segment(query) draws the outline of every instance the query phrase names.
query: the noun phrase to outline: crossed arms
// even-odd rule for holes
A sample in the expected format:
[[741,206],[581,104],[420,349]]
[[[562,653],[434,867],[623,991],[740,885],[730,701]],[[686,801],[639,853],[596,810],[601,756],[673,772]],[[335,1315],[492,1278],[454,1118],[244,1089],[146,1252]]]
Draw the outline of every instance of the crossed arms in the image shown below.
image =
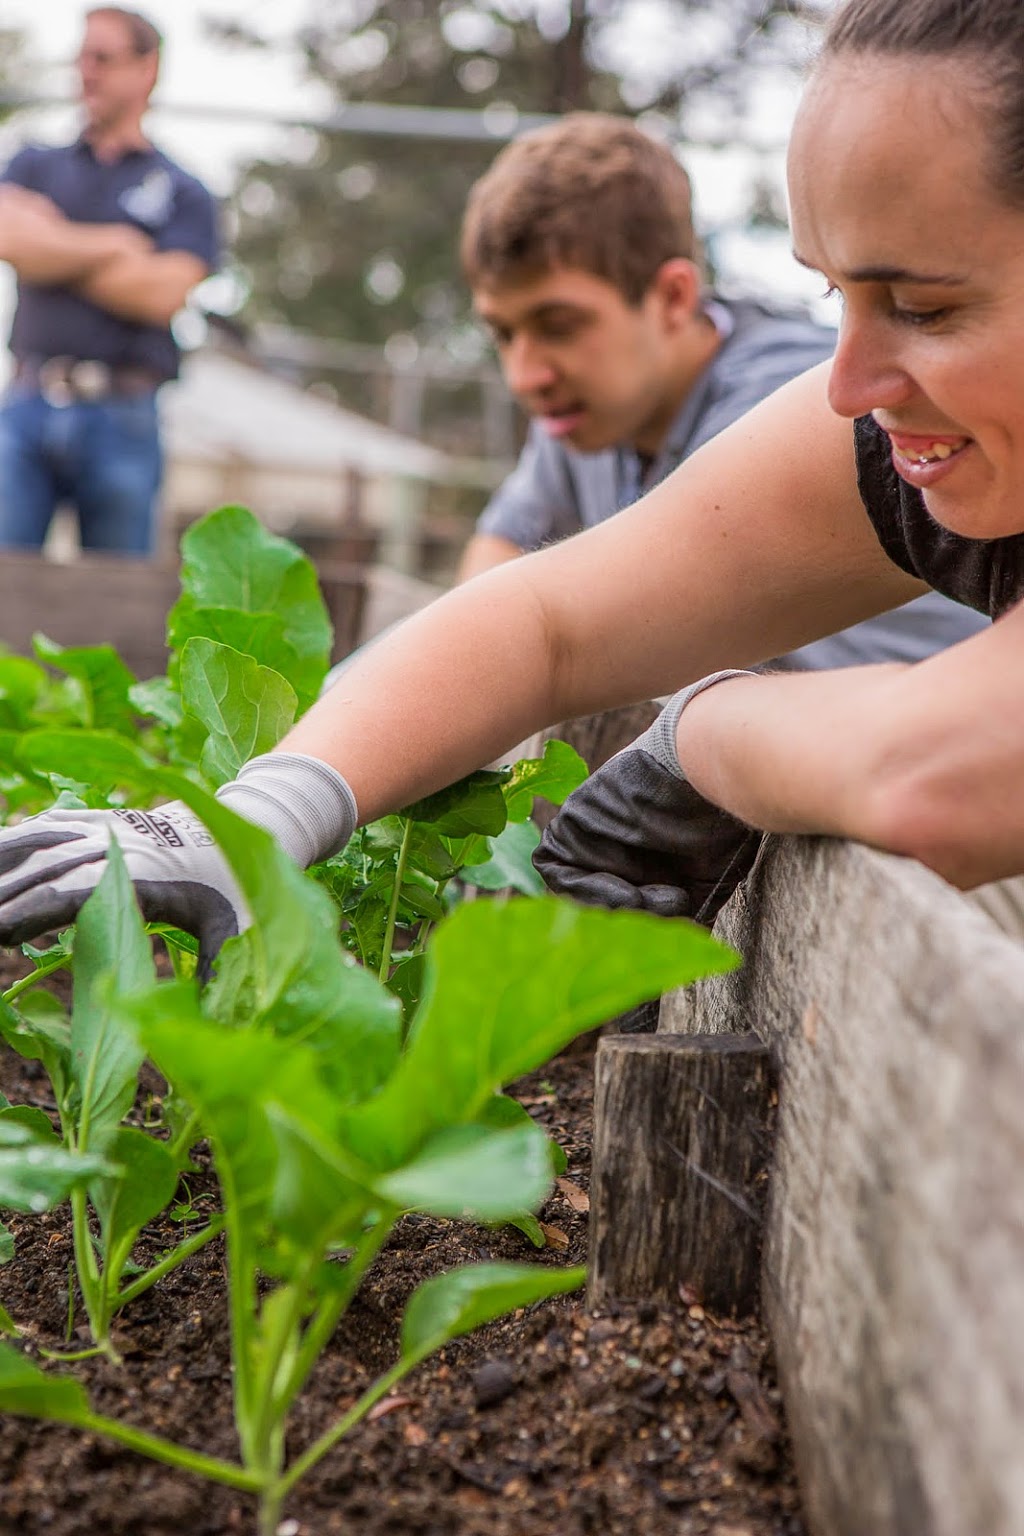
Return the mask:
[[91,224],[69,221],[47,197],[13,184],[0,184],[0,259],[10,263],[23,281],[46,286],[67,286],[119,318],[164,326],[183,304],[190,289],[206,275],[207,267],[197,256],[185,251],[156,251],[151,240],[134,226],[119,223]]

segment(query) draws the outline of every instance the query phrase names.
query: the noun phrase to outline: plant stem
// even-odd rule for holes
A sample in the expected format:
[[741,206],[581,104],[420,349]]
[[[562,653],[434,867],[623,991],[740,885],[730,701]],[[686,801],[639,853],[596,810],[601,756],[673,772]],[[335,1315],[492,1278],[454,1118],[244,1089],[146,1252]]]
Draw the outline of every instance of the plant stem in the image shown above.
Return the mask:
[[265,1485],[258,1475],[232,1463],[197,1452],[98,1414],[87,1412],[71,1421],[84,1429],[108,1436],[129,1448],[161,1462],[243,1491],[260,1493]]
[[98,1344],[93,1346],[76,1351],[57,1351],[39,1347],[38,1353],[45,1359],[68,1363],[72,1363],[102,1355],[115,1359],[109,1345]]
[[73,1222],[73,1245],[79,1284],[94,1341],[99,1345],[105,1344],[107,1331],[101,1300],[102,1286],[88,1225],[88,1209],[86,1193],[81,1188],[72,1192],[71,1199]]
[[274,1405],[279,1417],[283,1416],[305,1382],[351,1301],[360,1283],[393,1229],[395,1217],[386,1212],[370,1231],[365,1234],[345,1266],[343,1280],[338,1289],[321,1303],[305,1332],[295,1363],[284,1384],[275,1395]]
[[183,1152],[187,1154],[201,1122],[201,1117],[198,1111],[193,1110],[179,1133],[172,1142],[168,1143],[168,1150],[171,1156],[177,1160]]
[[397,860],[395,876],[383,945],[379,979],[382,983],[386,983],[390,969],[392,948],[404,874],[411,842],[413,824],[412,820],[406,820]]
[[211,1219],[207,1226],[183,1241],[173,1249],[160,1261],[117,1294],[114,1303],[114,1311],[118,1310],[157,1283],[181,1263],[198,1251],[209,1241],[223,1230],[225,1223],[224,1215],[217,1215]]
[[419,1362],[415,1360],[402,1359],[370,1387],[357,1401],[349,1411],[307,1449],[279,1480],[277,1486],[282,1500],[310,1469],[360,1421],[373,1405],[384,1396]]
[[27,976],[17,981],[0,995],[4,1002],[11,1003],[23,992],[56,971],[66,967],[72,963],[72,955],[67,955],[39,967]]

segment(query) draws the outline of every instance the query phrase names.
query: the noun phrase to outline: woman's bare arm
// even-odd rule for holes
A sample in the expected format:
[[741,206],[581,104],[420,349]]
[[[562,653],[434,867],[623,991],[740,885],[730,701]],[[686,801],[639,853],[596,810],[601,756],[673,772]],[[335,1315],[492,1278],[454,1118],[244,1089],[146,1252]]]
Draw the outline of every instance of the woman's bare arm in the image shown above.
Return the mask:
[[707,445],[635,507],[563,544],[507,563],[448,594],[374,645],[291,731],[281,748],[323,758],[352,784],[363,819],[381,815],[488,762],[545,724],[670,691],[721,666],[749,666],[908,600],[924,588],[891,565],[878,543],[857,494],[851,426],[832,415],[825,398],[826,367],[793,382]]
[[844,672],[733,679],[698,696],[681,718],[677,741],[682,766],[698,790],[751,824],[775,831],[816,832],[851,837],[919,860],[962,888],[1024,872],[1024,797],[1020,792],[1024,745],[1024,712],[1021,708],[1024,606],[1019,606],[986,631],[914,666],[877,666]]

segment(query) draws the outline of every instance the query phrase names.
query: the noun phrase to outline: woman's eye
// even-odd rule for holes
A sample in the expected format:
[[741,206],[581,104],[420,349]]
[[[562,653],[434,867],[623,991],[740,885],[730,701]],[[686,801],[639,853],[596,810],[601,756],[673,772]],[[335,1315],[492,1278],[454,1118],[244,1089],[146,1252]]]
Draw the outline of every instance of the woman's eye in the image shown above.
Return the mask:
[[950,310],[940,307],[924,310],[905,308],[894,306],[893,312],[896,318],[905,324],[916,327],[926,327],[940,322],[948,316]]

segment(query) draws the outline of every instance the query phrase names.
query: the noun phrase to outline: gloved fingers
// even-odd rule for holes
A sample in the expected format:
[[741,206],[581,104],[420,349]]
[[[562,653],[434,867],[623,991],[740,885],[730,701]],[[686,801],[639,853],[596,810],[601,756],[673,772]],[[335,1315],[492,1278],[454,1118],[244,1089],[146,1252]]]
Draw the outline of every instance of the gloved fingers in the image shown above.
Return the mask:
[[640,897],[640,904],[644,910],[658,916],[669,918],[689,918],[693,916],[693,905],[689,893],[681,887],[669,884],[651,884],[641,887],[638,893]]
[[133,882],[136,896],[144,918],[149,922],[168,923],[190,933],[200,940],[201,953],[209,953],[211,960],[223,943],[250,925],[251,919],[244,902],[233,881],[223,889],[195,881],[139,878]]
[[66,843],[83,840],[86,835],[84,830],[43,823],[34,819],[0,833],[0,876],[4,876],[21,867],[32,855],[56,848]]
[[628,881],[606,871],[593,871],[552,861],[540,861],[535,857],[535,865],[549,889],[556,894],[567,896],[581,903],[615,909],[642,909],[643,903],[640,889]]
[[0,876],[0,912],[5,911],[9,904],[24,894],[47,887],[79,868],[97,866],[93,886],[99,879],[105,859],[105,850],[98,847],[94,840],[78,836],[65,851],[61,851],[63,839],[55,846],[51,844],[22,850],[22,856],[17,863],[12,863]]
[[75,921],[81,907],[95,889],[103,872],[104,862],[102,858],[90,863],[82,863],[54,878],[47,876],[44,882],[37,881],[27,888],[21,887],[18,893],[0,903],[0,944],[14,946],[48,931],[64,928]]

